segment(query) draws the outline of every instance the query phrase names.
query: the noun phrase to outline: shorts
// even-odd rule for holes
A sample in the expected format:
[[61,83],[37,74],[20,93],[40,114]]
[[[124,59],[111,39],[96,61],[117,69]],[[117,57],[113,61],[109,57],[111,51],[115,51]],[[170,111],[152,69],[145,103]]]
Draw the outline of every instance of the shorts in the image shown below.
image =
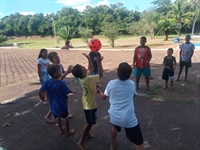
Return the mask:
[[49,79],[51,79],[50,75],[46,72],[41,72],[41,76],[44,82]]
[[[143,138],[141,130],[139,123],[137,123],[139,124],[134,127],[130,128],[125,128],[126,135],[128,139],[132,142],[137,145],[139,145],[143,144]],[[117,131],[119,132],[121,131],[121,127],[119,126],[114,125]]]
[[90,125],[96,124],[96,120],[98,116],[97,108],[90,110],[84,110],[85,115],[87,123]]
[[93,75],[99,74],[98,71],[94,71],[90,74]]
[[172,70],[170,70],[166,68],[164,68],[162,78],[164,80],[168,80],[173,81],[174,79],[174,71]]
[[151,75],[151,71],[150,66],[146,68],[135,68],[134,71],[134,76],[139,77],[143,74],[143,76],[148,77],[152,76]]
[[53,114],[53,116],[54,118],[61,117],[61,119],[65,120],[68,119],[68,110],[66,110],[63,114],[58,116]]
[[180,67],[184,67],[182,66],[188,67],[192,67],[192,65],[191,61],[187,62],[183,61],[180,61]]

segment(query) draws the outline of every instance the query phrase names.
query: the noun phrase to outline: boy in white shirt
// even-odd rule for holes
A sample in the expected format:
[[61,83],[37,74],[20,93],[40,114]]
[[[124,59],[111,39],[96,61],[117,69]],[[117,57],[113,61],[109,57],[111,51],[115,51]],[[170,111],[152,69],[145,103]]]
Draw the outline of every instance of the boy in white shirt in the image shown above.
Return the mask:
[[134,105],[134,101],[133,101],[136,91],[135,83],[131,80],[129,79],[131,75],[132,71],[131,67],[128,63],[124,62],[120,64],[119,65],[117,71],[118,77],[119,79],[112,80],[107,84],[104,94],[101,90],[97,89],[97,91],[100,95],[100,96],[104,101],[108,96],[109,98],[110,107],[108,111],[110,119],[111,125],[112,123],[111,132],[111,139],[110,150],[114,150],[116,141],[117,133],[121,131],[121,127],[125,128],[127,138],[136,145],[136,150],[144,150],[142,133],[140,127],[140,126],[136,117]]

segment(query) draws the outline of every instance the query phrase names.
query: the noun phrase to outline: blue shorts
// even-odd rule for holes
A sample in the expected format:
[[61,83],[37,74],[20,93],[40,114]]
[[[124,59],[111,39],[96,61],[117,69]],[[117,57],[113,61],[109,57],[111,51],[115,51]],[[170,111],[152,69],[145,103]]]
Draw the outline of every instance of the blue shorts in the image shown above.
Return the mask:
[[139,77],[143,74],[143,76],[148,77],[152,76],[151,75],[151,71],[150,66],[146,68],[135,68],[134,71],[134,76]]
[[96,120],[98,116],[98,112],[96,107],[95,109],[89,110],[84,110],[85,115],[87,122],[87,124],[92,125],[96,124]]

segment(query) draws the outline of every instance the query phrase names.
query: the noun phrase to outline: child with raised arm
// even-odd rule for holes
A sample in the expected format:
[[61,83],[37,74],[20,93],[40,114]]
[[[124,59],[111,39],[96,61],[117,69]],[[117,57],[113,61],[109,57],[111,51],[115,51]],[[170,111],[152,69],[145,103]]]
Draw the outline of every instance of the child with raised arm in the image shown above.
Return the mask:
[[[54,118],[58,118],[58,123],[60,130],[60,134],[63,134],[64,132],[64,128],[63,130],[61,119],[64,120],[65,120],[65,125],[67,133],[66,132],[67,136],[69,136],[76,132],[75,131],[74,129],[69,129],[68,109],[68,104],[66,100],[68,97],[67,95],[70,93],[74,93],[75,91],[69,89],[65,82],[61,80],[60,79],[60,78],[62,74],[59,65],[57,65],[51,64],[53,65],[49,65],[47,70],[49,74],[52,78],[44,82],[44,83],[40,89],[39,92],[39,98],[40,96],[41,100],[44,100],[45,97],[44,96],[45,91],[48,91],[48,95],[50,103],[50,107],[51,111],[53,114]],[[69,66],[68,71],[69,72],[71,72],[71,66]]]
[[104,94],[101,90],[97,89],[97,91],[102,99],[105,100],[108,96],[109,98],[110,107],[108,111],[110,119],[111,125],[112,123],[111,132],[111,139],[110,150],[114,150],[115,149],[117,133],[121,131],[121,127],[125,128],[126,135],[128,139],[136,145],[136,150],[144,150],[142,133],[140,127],[140,126],[136,117],[134,103],[134,97],[136,93],[136,89],[135,84],[132,80],[129,79],[131,75],[132,71],[131,67],[128,63],[124,62],[120,64],[119,65],[117,70],[118,78],[119,79],[110,80],[105,89]]
[[75,65],[72,70],[72,74],[77,78],[78,78],[82,87],[83,91],[82,99],[82,103],[86,119],[87,123],[85,125],[83,129],[83,132],[81,137],[77,144],[81,150],[86,150],[84,143],[86,137],[93,138],[95,138],[95,136],[91,135],[90,132],[91,129],[94,124],[96,124],[97,112],[97,107],[95,98],[96,88],[96,83],[103,75],[103,68],[101,62],[103,59],[103,57],[100,57],[96,59],[97,64],[98,66],[98,70],[99,74],[93,75],[91,75],[91,72],[93,72],[93,66],[89,55],[88,55],[84,53],[83,54],[88,60],[88,69],[87,69],[83,66],[79,64]]
[[[55,64],[60,66],[61,74],[62,74],[60,78],[62,80],[66,79],[65,78],[71,71],[69,72],[64,70],[64,68],[60,62],[60,58],[58,54],[59,53],[54,52],[50,52],[48,55],[48,59],[50,60],[52,64]],[[47,119],[45,120],[51,123],[55,121],[56,120],[52,120],[52,112],[49,110],[47,114],[46,114],[44,118]],[[69,114],[69,118],[72,118],[73,115],[71,114]]]
[[[48,75],[47,68],[50,63],[50,62],[47,56],[48,56],[48,52],[47,49],[41,49],[39,54],[38,57],[37,63],[38,73],[39,80],[41,84],[42,85],[46,80],[50,79],[50,76]],[[48,104],[47,97],[47,92],[45,95],[45,101],[44,99],[43,104]]]
[[174,71],[176,68],[176,59],[173,55],[172,57],[173,51],[172,47],[171,49],[170,47],[167,52],[167,56],[164,57],[163,64],[164,68],[163,72],[162,79],[165,80],[165,87],[164,87],[165,89],[168,88],[168,80],[170,80],[171,88],[172,90],[173,88],[174,75]]

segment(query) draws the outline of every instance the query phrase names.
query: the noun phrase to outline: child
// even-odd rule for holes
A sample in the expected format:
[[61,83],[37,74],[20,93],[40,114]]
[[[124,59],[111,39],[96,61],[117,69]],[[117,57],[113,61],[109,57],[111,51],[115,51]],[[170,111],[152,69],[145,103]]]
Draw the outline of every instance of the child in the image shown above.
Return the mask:
[[[46,80],[50,79],[50,78],[47,72],[47,68],[50,63],[49,59],[47,57],[48,54],[47,49],[41,49],[38,57],[37,64],[38,72],[39,80],[41,84],[42,85]],[[48,104],[47,98],[47,94],[46,92],[45,101],[43,101],[43,104]]]
[[[91,74],[91,75],[95,75],[98,74],[98,66],[96,60],[96,59],[101,57],[101,54],[99,52],[95,52],[91,51],[89,54],[91,60],[93,65],[94,70]],[[98,81],[96,84],[97,87],[101,87],[101,86]]]
[[186,42],[181,45],[180,48],[181,49],[180,52],[180,68],[178,76],[177,81],[179,81],[180,76],[182,72],[183,67],[185,66],[185,81],[187,81],[188,68],[192,66],[191,59],[193,55],[195,47],[193,43],[190,42],[191,37],[189,36],[191,35],[187,35],[185,38],[185,40]]
[[149,84],[149,78],[151,75],[150,63],[149,63],[152,57],[151,50],[148,46],[145,45],[146,41],[146,37],[141,37],[140,40],[140,46],[138,46],[135,50],[133,60],[133,68],[135,69],[134,72],[134,76],[136,76],[136,85],[137,91],[139,88],[139,81],[142,74],[145,76],[146,85],[146,89],[149,91],[150,91]]
[[121,131],[121,127],[125,128],[127,138],[136,145],[136,150],[143,150],[144,148],[143,143],[143,139],[141,131],[140,126],[136,117],[134,105],[134,101],[133,101],[136,91],[135,83],[131,80],[129,79],[131,75],[132,71],[131,67],[128,63],[124,62],[120,64],[119,65],[117,71],[118,77],[119,79],[112,80],[108,83],[104,93],[101,90],[97,89],[97,94],[98,92],[100,96],[104,101],[108,96],[109,98],[110,107],[108,111],[110,117],[110,121],[112,125],[111,130],[111,139],[110,150],[114,150],[115,149],[117,133]]
[[[64,130],[62,126],[61,117],[64,121],[65,119],[65,125],[67,133],[67,136],[69,136],[76,132],[75,131],[74,129],[69,130],[68,108],[68,105],[66,99],[68,98],[66,94],[73,93],[75,92],[69,89],[64,81],[60,80],[61,74],[60,67],[61,66],[52,64],[53,65],[49,65],[47,70],[49,74],[52,78],[44,82],[44,83],[40,89],[39,91],[39,95],[42,101],[43,99],[44,101],[44,92],[47,91],[48,91],[48,95],[50,103],[50,107],[52,112],[54,116],[54,118],[58,118],[58,123],[60,130],[60,134],[64,134]],[[71,67],[69,67],[67,72],[71,72]]]
[[86,124],[84,127],[82,135],[78,143],[77,144],[80,148],[81,150],[85,150],[84,139],[85,141],[86,136],[89,138],[94,138],[96,137],[90,134],[90,130],[95,123],[96,123],[97,113],[97,108],[95,99],[96,87],[96,83],[103,75],[103,70],[101,62],[103,59],[103,57],[97,58],[96,61],[98,66],[98,70],[99,74],[94,75],[90,75],[92,71],[93,72],[94,71],[92,63],[89,55],[88,55],[84,53],[83,54],[88,60],[88,70],[83,66],[79,64],[75,65],[72,70],[72,73],[77,79],[78,77],[83,90],[82,102],[85,115],[87,123]]
[[165,87],[164,87],[165,89],[168,88],[168,80],[170,80],[171,85],[171,89],[173,89],[174,72],[174,71],[176,68],[176,59],[173,55],[172,57],[173,51],[172,47],[171,49],[170,47],[167,52],[167,56],[165,56],[163,62],[164,68],[163,72],[162,79],[165,80]]
[[[62,64],[60,64],[60,59],[57,53],[55,52],[50,52],[48,55],[48,57],[52,64],[56,64],[60,66],[61,72],[62,76],[61,74],[60,80],[63,80],[67,75],[67,74],[71,73],[69,72],[64,70],[64,66],[63,68]],[[55,121],[56,120],[52,120],[52,113],[49,109],[49,111],[44,118],[49,122],[51,123]],[[71,118],[72,118],[72,114],[69,114],[68,117]]]

